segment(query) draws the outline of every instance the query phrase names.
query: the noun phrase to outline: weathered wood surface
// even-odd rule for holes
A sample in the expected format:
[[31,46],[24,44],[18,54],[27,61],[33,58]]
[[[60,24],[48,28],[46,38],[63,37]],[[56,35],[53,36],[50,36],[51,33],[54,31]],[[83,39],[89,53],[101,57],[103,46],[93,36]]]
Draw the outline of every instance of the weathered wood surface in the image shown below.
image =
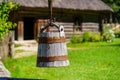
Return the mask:
[[[14,40],[13,42],[14,36],[13,38],[14,33],[10,32],[11,33],[6,34],[2,40],[0,40],[0,56],[1,60],[5,60],[10,54],[12,58],[13,57],[14,49]],[[11,41],[12,41],[12,42],[11,43]]]
[[18,40],[20,41],[24,40],[24,21],[20,20],[22,21],[18,21]]
[[[93,22],[86,23],[82,23],[81,27],[82,25],[82,29],[80,30],[76,30],[75,32],[74,27],[74,23],[72,22],[55,22],[58,24],[64,26],[64,29],[66,37],[67,40],[71,40],[70,39],[73,35],[74,34],[81,35],[84,33],[82,32],[90,31],[94,32],[98,32],[99,28],[99,24],[97,23],[91,23]],[[40,27],[45,25],[48,24],[48,20],[46,19],[37,19],[34,26],[34,38],[37,40],[38,35],[40,31]],[[54,27],[53,27],[49,29],[51,30],[49,31],[54,32],[58,32],[58,30]],[[78,27],[80,27],[79,25]]]
[[2,60],[7,58],[7,57],[9,53],[9,46],[8,48],[9,44],[9,35],[7,33],[4,38],[5,39],[0,40],[0,56]]
[[48,23],[48,20],[46,19],[37,19],[34,25],[34,39],[38,40],[37,39],[38,35],[40,32],[41,25],[42,26],[43,26]]
[[9,47],[9,51],[10,57],[12,57],[13,59],[14,55],[14,38],[15,32],[13,31],[11,31],[10,34]]
[[[38,67],[53,67],[64,66],[68,66],[69,64],[67,53],[67,49],[66,44],[64,41],[63,43],[61,39],[61,42],[46,43],[39,43],[38,47],[37,64]],[[65,37],[64,31],[60,32],[44,32],[40,34],[40,39],[41,37],[45,38],[44,37],[50,38],[54,38],[58,39],[56,38],[60,39],[61,37]]]
[[81,31],[85,32],[87,31],[98,32],[99,30],[99,24],[97,23],[82,23],[82,28],[83,30]]

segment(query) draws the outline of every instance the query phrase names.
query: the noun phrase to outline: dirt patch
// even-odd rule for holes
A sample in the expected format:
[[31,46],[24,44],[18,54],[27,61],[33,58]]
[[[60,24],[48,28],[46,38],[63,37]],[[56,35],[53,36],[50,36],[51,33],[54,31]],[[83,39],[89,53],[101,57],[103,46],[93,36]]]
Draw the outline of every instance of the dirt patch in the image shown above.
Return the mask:
[[34,40],[28,40],[30,41],[26,40],[28,41],[15,41],[15,45],[20,45],[16,47],[15,48],[14,58],[18,58],[27,56],[36,55],[37,53],[38,43]]

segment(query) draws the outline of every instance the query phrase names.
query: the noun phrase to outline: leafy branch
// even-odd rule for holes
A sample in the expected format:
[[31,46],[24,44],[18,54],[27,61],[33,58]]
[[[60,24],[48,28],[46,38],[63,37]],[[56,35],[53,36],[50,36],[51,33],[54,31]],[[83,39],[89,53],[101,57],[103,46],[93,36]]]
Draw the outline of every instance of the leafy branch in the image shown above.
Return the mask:
[[2,39],[6,33],[8,33],[10,29],[14,28],[15,26],[16,28],[16,24],[9,21],[8,18],[9,20],[9,15],[12,10],[15,10],[20,6],[14,2],[9,1],[11,2],[9,2],[5,1],[1,3],[0,4],[0,39]]

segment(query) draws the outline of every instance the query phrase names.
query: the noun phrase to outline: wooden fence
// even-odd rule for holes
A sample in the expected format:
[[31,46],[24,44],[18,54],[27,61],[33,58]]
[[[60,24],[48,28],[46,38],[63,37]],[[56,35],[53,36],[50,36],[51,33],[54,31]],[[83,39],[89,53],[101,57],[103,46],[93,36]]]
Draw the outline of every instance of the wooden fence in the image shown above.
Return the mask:
[[14,35],[13,37],[14,33],[12,30],[11,32],[10,32],[4,36],[5,37],[1,40],[0,41],[0,59],[3,60],[7,58],[9,56],[13,57],[14,49],[14,45],[13,40],[14,42]]

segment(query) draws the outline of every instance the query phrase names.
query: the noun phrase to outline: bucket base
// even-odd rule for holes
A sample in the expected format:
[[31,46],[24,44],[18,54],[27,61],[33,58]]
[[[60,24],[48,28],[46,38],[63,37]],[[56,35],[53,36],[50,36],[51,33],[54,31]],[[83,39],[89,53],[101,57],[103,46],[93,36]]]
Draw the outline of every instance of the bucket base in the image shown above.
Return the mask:
[[57,67],[68,66],[69,65],[69,61],[67,60],[65,61],[60,61],[48,62],[41,62],[37,63],[37,67]]

